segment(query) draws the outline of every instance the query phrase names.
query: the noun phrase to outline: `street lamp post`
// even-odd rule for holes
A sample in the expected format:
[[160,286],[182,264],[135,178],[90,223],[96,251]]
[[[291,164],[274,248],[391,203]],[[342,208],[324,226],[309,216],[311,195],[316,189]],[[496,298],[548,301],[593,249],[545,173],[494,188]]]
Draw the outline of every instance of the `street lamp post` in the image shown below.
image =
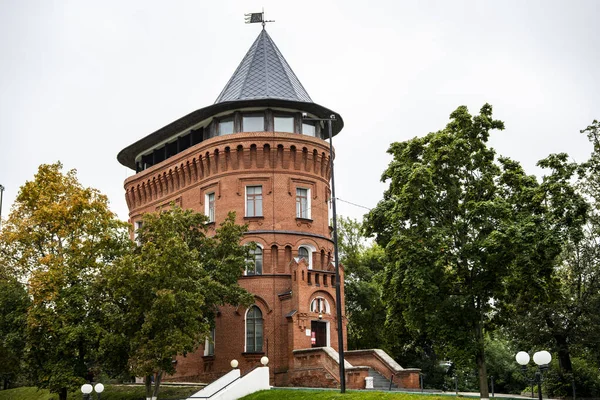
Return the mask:
[[[542,400],[542,391],[541,386],[543,371],[547,370],[552,358],[549,352],[544,350],[535,353],[533,357],[534,362],[538,366],[538,370],[535,372],[535,376],[531,379],[529,379],[532,386],[532,398],[533,396],[533,386],[537,381],[538,389],[538,399]],[[526,367],[530,360],[529,354],[523,351],[521,351],[516,354],[516,362],[522,366],[523,373],[527,378],[527,367]]]
[[83,394],[83,400],[87,400],[91,399],[91,393],[95,390],[97,394],[97,399],[100,400],[101,398],[101,394],[104,390],[104,385],[101,383],[97,383],[94,387],[90,384],[85,384],[81,386],[81,391]]
[[5,189],[6,188],[2,185],[0,185],[0,227],[1,229],[2,219],[2,209],[3,193]]
[[305,112],[302,119],[312,121],[323,121],[327,122],[330,148],[329,147],[330,159],[331,181],[332,204],[333,220],[334,261],[336,280],[335,284],[336,298],[336,305],[338,340],[339,365],[340,383],[341,393],[345,393],[346,388],[345,375],[345,366],[343,338],[343,327],[341,301],[341,288],[339,268],[338,239],[336,203],[334,165],[333,155],[332,134],[332,124],[336,119],[335,114],[331,114],[328,118],[309,118]]

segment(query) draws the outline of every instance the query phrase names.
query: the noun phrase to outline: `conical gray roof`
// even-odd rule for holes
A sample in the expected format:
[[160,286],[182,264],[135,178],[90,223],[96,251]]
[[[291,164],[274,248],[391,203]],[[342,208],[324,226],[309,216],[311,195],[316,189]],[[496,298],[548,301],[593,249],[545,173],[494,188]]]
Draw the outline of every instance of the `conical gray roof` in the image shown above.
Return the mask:
[[329,118],[335,116],[332,126],[333,136],[341,131],[344,125],[342,117],[337,113],[312,101],[308,94],[268,34],[263,30],[259,35],[214,104],[197,110],[190,113],[139,140],[120,151],[117,157],[122,164],[134,170],[136,166],[135,160],[138,155],[158,144],[173,139],[174,135],[180,134],[190,127],[204,121],[213,116],[246,107],[276,107],[301,111],[309,113],[319,118]]
[[267,32],[263,29],[216,100],[214,104],[223,102],[258,99],[278,99],[312,103],[312,100]]

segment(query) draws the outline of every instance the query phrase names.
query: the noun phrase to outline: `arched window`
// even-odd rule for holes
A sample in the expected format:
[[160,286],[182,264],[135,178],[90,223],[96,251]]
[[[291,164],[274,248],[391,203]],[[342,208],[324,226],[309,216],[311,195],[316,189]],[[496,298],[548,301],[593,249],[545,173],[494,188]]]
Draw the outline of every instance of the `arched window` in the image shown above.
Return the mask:
[[245,275],[262,275],[263,259],[263,249],[258,244],[254,248],[250,249],[246,263],[246,268]]
[[309,252],[307,248],[305,247],[300,247],[298,250],[298,256],[299,260],[303,258],[306,259],[307,263],[309,260]]
[[313,268],[312,257],[312,253],[314,250],[308,246],[304,245],[298,248],[298,261],[299,261],[303,258],[305,259],[308,265],[308,269],[312,269]]
[[246,315],[246,352],[262,352],[263,342],[263,325],[262,312],[258,307],[254,305],[249,308]]
[[311,302],[310,309],[311,312],[322,313],[330,314],[330,308],[329,304],[326,299],[325,299],[321,297],[317,297]]

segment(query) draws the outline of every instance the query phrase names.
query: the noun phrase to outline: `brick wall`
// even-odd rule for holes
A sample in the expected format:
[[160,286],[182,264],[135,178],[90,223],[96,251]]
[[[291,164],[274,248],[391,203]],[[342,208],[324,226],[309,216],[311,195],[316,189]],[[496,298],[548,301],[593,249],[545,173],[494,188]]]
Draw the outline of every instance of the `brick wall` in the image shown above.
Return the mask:
[[[323,321],[329,323],[329,344],[337,350],[337,317],[335,313],[335,287],[332,283],[334,250],[329,227],[329,145],[321,139],[290,133],[256,132],[235,134],[209,139],[131,177],[125,181],[126,200],[130,211],[130,223],[138,221],[144,213],[153,212],[174,202],[183,208],[205,212],[205,194],[215,193],[215,224],[208,225],[211,233],[230,211],[236,211],[236,223],[248,224],[249,230],[242,243],[257,242],[263,249],[263,274],[259,276],[245,276],[240,279],[239,284],[255,295],[255,303],[263,314],[264,333],[263,353],[245,354],[245,310],[230,306],[222,307],[216,320],[214,356],[204,357],[203,342],[196,352],[177,357],[177,372],[165,380],[178,381],[209,382],[230,370],[229,362],[237,358],[242,374],[258,365],[263,354],[269,356],[272,383],[294,383],[289,371],[293,366],[293,349],[311,348],[310,337],[306,335],[306,329],[310,329],[310,320],[318,320],[318,313],[310,312],[310,302],[316,297],[323,297],[329,302],[331,313],[323,315]],[[245,217],[245,187],[249,185],[262,185],[263,208],[261,217]],[[310,189],[311,219],[296,218],[296,187]],[[303,259],[298,264],[295,259],[302,244],[315,250],[312,255],[312,270]],[[347,320],[343,317],[344,334]]]
[[406,369],[396,370],[383,359],[372,349],[368,350],[356,350],[345,353],[345,359],[353,365],[356,366],[366,366],[374,369],[384,377],[389,380],[393,375],[393,383],[402,388],[407,388],[416,389],[420,388],[420,381],[419,379],[420,369],[410,368]]

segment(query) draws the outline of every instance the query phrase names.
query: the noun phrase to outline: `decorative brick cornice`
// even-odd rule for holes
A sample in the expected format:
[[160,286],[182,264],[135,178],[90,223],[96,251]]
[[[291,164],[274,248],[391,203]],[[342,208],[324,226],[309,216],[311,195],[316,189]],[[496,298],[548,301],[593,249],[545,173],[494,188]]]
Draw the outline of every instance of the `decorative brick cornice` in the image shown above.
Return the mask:
[[[296,176],[290,179],[289,191],[294,182],[311,186],[313,199],[317,199],[318,193],[315,182],[320,181],[327,189],[330,176],[330,166],[328,144],[322,140],[301,135],[263,132],[234,134],[210,139],[129,178],[125,182],[126,200],[132,216],[138,208],[161,204],[162,199],[173,196],[196,185],[202,188],[223,177],[238,173],[256,173],[260,179],[260,174],[287,174],[292,173]],[[272,190],[272,181],[268,189],[269,194]]]

